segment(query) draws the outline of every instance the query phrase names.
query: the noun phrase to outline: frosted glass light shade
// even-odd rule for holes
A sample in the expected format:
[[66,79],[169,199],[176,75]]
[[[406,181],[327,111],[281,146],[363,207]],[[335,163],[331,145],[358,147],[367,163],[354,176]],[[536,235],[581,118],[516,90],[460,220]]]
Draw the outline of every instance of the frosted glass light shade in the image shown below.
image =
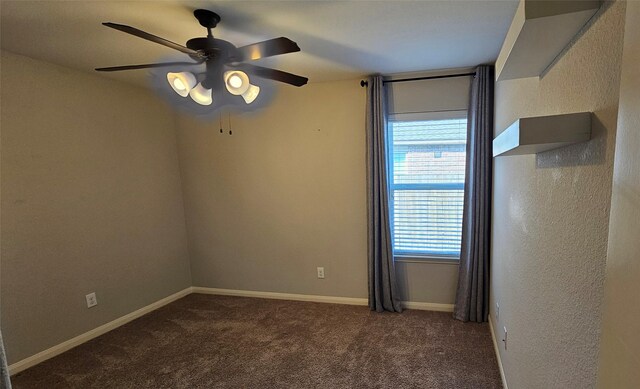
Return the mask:
[[197,103],[201,105],[211,105],[213,101],[212,94],[212,90],[206,88],[200,83],[188,93],[193,100]]
[[224,76],[225,85],[230,94],[236,95],[241,95],[247,91],[250,86],[249,79],[246,73],[239,71],[225,71]]
[[250,85],[246,92],[242,94],[243,99],[245,100],[246,104],[251,104],[257,97],[260,91],[260,87],[254,85]]
[[189,93],[195,86],[197,82],[196,78],[192,73],[186,72],[175,73],[169,72],[167,75],[167,80],[172,89],[178,94],[183,97],[186,97]]

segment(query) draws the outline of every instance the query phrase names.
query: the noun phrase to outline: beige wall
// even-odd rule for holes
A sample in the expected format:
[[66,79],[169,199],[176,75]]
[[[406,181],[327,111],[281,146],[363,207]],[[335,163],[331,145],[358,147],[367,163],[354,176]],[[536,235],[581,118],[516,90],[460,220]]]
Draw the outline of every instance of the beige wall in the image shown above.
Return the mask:
[[[591,388],[595,386],[599,345],[600,321],[602,306],[614,151],[625,4],[618,1],[612,5],[606,4],[591,26],[541,79],[533,78],[497,82],[496,87],[496,135],[519,117],[586,111],[594,112],[594,140],[537,155],[499,157],[494,159],[494,181],[491,288],[491,317],[499,339],[503,336],[503,325],[508,329],[508,349],[499,348],[509,386],[513,388]],[[495,314],[495,302],[500,303],[499,320]]]
[[640,153],[640,2],[632,1],[627,3],[617,134],[607,258],[604,312],[598,383],[598,387],[603,388],[630,389],[637,388],[640,382],[640,334],[638,330],[640,319]]
[[[175,137],[175,116],[148,91],[98,77],[8,53],[2,52],[1,94],[2,126],[1,261],[2,329],[10,364],[165,297],[190,285],[187,245]],[[85,294],[96,291],[99,305],[87,310]]]
[[442,304],[454,304],[458,278],[458,262],[432,262],[420,260],[414,261],[410,259],[396,259],[396,275],[398,282],[399,293],[403,301],[422,302]]
[[[367,297],[365,131],[365,91],[356,80],[310,84],[302,88],[284,86],[270,108],[258,113],[232,117],[233,136],[219,134],[219,125],[216,119],[206,122],[182,116],[178,125],[180,159],[187,216],[193,281],[195,286],[363,298]],[[456,265],[434,265],[418,263],[398,264],[403,299],[450,304],[454,299],[457,270]],[[316,273],[317,266],[325,267],[326,279],[318,279]]]
[[[439,79],[429,79],[406,82],[395,82],[385,84],[388,95],[388,111],[391,115],[441,111],[468,110],[470,91],[472,76],[459,77]],[[466,68],[462,69],[451,69],[446,71],[399,74],[389,78],[406,79],[427,76],[439,76],[449,74],[463,74],[473,72],[475,68]]]
[[[179,149],[193,279],[194,286],[339,296],[366,297],[366,218],[364,120],[364,91],[355,80],[342,82],[311,84],[302,88],[282,87],[276,100],[265,110],[256,114],[232,117],[233,135],[220,134],[218,120],[203,122],[191,117],[181,117],[178,127]],[[325,266],[326,278],[321,280],[316,277],[317,266]]]

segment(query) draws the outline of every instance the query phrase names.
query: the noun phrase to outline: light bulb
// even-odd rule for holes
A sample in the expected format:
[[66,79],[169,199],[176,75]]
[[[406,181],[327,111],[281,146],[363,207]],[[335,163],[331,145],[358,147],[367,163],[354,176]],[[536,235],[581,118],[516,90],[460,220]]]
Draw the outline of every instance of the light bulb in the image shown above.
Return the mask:
[[176,78],[173,80],[173,84],[174,88],[181,91],[186,89],[186,87],[182,81],[178,78]]
[[242,94],[243,99],[245,100],[246,104],[251,104],[257,97],[260,91],[259,87],[255,85],[250,85],[246,92]]
[[234,88],[240,88],[242,85],[242,80],[238,75],[234,74],[229,79],[229,84]]
[[212,90],[206,88],[200,83],[189,92],[190,97],[197,103],[201,105],[211,105],[213,101],[212,96]]
[[247,74],[241,71],[228,71],[224,73],[224,79],[226,87],[229,92],[234,95],[241,95],[246,92],[250,85],[249,80]]
[[167,75],[167,80],[172,89],[178,94],[183,97],[186,97],[189,93],[195,86],[197,82],[196,78],[192,73],[186,72],[175,73],[169,72]]

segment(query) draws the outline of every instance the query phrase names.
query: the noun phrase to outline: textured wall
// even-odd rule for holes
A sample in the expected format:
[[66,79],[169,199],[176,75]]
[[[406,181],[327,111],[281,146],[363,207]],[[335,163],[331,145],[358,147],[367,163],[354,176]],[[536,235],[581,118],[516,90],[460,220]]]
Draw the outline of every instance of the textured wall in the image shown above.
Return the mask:
[[[365,91],[356,80],[309,84],[302,88],[282,87],[275,101],[265,110],[255,114],[232,117],[233,136],[220,134],[217,119],[208,123],[186,117],[179,120],[179,150],[186,209],[193,280],[195,286],[365,298],[367,294],[365,134]],[[403,299],[437,303],[453,303],[458,266],[415,263],[398,264]],[[316,275],[316,266],[325,266],[326,278],[321,280]]]
[[[595,386],[604,279],[616,125],[620,68],[624,22],[624,2],[605,5],[588,30],[563,54],[543,77],[497,82],[496,87],[496,135],[519,117],[586,111],[594,112],[594,140],[537,155],[501,157],[494,159],[494,179],[491,294],[492,319],[498,336],[502,337],[502,326],[508,329],[508,349],[499,348],[508,384],[513,388],[590,388]],[[495,302],[500,304],[499,321],[495,316]]]
[[[2,52],[1,95],[2,125],[1,261],[2,329],[9,360],[13,363],[156,301],[191,285],[174,125],[175,117],[168,109],[147,91],[109,80],[8,53]],[[84,294],[97,292],[99,305],[87,310]]]
[[636,389],[640,382],[640,334],[638,330],[640,321],[640,147],[640,1],[627,2],[618,123],[607,256],[605,297],[598,383],[598,388]]

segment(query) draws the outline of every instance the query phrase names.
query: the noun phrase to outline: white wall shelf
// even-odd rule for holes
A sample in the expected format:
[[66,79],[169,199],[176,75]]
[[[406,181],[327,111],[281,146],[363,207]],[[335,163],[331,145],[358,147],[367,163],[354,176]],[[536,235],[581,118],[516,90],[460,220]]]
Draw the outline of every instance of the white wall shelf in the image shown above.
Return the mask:
[[521,118],[517,120],[493,140],[493,157],[538,153],[570,145],[575,143],[587,141],[591,138],[591,112],[586,112],[537,117]]
[[559,0],[547,1],[521,0],[496,62],[496,81],[540,76],[543,72],[565,48],[601,6],[602,2],[598,0],[586,0],[564,1]]

